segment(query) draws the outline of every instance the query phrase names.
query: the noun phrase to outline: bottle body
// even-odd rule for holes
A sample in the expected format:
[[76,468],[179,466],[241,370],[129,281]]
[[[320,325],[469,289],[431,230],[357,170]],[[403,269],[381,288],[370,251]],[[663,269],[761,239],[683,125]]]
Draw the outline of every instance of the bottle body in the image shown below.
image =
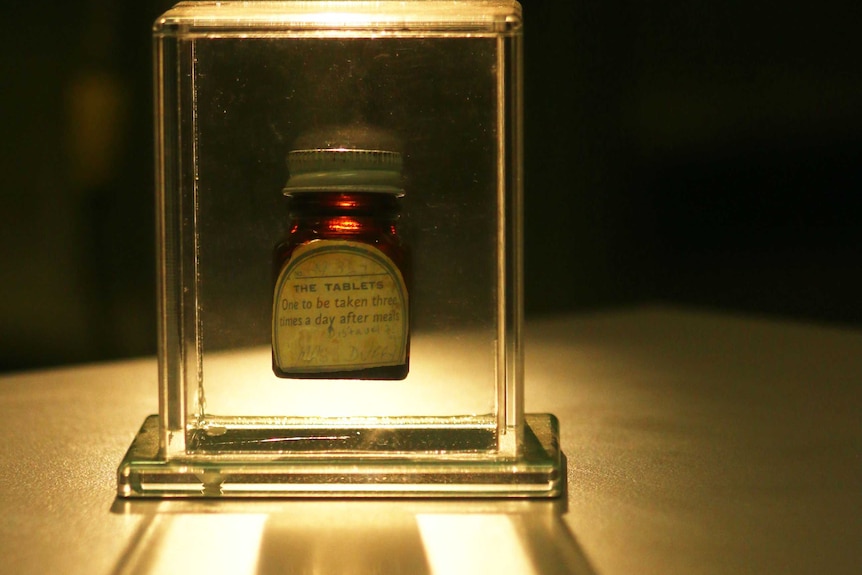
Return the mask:
[[273,372],[284,378],[368,379],[404,380],[409,370],[409,257],[397,230],[399,211],[397,195],[377,192],[316,191],[291,194],[290,225],[286,239],[275,247],[273,261],[275,281],[273,304]]

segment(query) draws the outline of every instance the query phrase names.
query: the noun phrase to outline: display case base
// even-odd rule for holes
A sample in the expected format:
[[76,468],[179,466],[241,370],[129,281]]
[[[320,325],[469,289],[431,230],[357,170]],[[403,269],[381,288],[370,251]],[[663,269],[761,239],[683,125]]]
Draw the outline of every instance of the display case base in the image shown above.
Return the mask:
[[[159,452],[159,421],[156,415],[148,416],[118,470],[118,495],[125,498],[142,497],[167,498],[218,497],[489,497],[502,498],[553,497],[560,494],[565,476],[559,444],[558,422],[552,414],[526,414],[523,448],[517,457],[501,457],[498,453],[466,450],[430,452],[421,445],[408,446],[395,452],[375,452],[371,451],[328,453],[319,452],[195,454],[168,460]],[[345,433],[345,426],[333,429],[294,430],[298,437],[305,438],[312,434]],[[391,429],[374,430],[362,427],[362,434],[391,433]]]

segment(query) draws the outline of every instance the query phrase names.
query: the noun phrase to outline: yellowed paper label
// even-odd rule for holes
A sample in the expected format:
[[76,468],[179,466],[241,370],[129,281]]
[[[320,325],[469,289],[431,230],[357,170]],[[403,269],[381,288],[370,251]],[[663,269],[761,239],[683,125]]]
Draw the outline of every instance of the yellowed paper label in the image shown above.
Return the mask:
[[273,305],[273,347],[276,364],[284,372],[315,372],[319,373],[398,365],[405,363],[408,334],[408,295],[403,277],[398,268],[387,256],[374,247],[360,242],[327,240],[317,240],[297,247],[276,281]]

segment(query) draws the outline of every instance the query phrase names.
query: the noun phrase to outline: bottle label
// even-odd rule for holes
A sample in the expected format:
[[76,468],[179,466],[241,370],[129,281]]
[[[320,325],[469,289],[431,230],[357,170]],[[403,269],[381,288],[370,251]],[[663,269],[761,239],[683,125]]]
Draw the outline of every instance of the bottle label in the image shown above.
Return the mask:
[[353,241],[315,240],[296,248],[276,281],[273,305],[273,351],[277,367],[287,373],[320,373],[399,365],[406,362],[408,334],[408,293],[400,270],[386,255],[371,245]]

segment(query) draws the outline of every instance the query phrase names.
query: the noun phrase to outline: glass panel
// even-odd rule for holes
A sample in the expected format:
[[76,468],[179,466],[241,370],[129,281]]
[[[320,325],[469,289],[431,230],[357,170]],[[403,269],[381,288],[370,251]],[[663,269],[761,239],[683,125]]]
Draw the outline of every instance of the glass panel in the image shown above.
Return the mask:
[[[219,415],[378,416],[492,414],[495,408],[497,312],[497,187],[496,40],[434,39],[236,39],[228,38],[195,42],[196,158],[199,333],[207,413]],[[324,126],[353,124],[358,121],[392,131],[403,140],[406,189],[398,228],[412,256],[410,373],[404,381],[286,380],[274,376],[270,356],[273,286],[272,251],[289,227],[288,201],[281,193],[288,176],[284,157],[301,135]],[[345,325],[350,310],[319,310],[309,313],[313,322],[332,321],[337,328]],[[326,302],[308,293],[299,299],[316,307]]]
[[[273,451],[260,439],[276,429],[385,425],[390,429],[424,427],[450,430],[425,439],[425,451],[474,450],[514,455],[521,418],[520,278],[519,7],[507,2],[431,2],[377,2],[183,3],[163,17],[156,27],[161,225],[161,314],[162,442],[169,457],[234,449]],[[274,374],[272,357],[274,296],[279,267],[274,265],[274,250],[295,222],[283,190],[289,179],[286,157],[310,134],[362,126],[391,136],[399,145],[404,189],[397,226],[410,257],[405,270],[409,304],[409,371],[404,379],[292,378]],[[370,299],[300,294],[287,304],[304,310],[283,319],[329,327],[330,336],[391,327],[370,305]],[[337,449],[301,440],[282,448],[296,451]]]

